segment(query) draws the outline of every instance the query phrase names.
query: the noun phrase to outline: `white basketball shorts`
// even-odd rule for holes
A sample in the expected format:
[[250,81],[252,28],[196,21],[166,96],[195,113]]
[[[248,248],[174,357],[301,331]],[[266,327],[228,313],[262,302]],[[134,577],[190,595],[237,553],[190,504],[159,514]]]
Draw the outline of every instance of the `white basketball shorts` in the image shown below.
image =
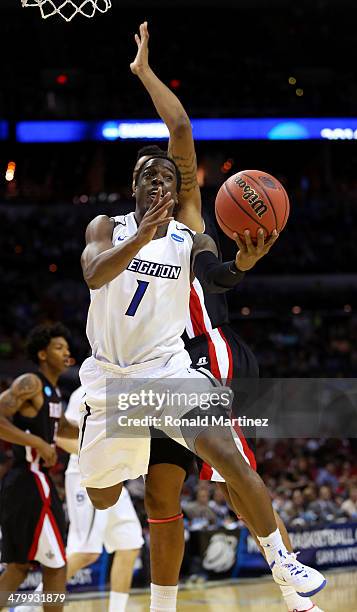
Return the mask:
[[105,510],[95,510],[85,490],[80,483],[80,473],[70,473],[65,475],[65,483],[67,506],[70,523],[67,542],[67,556],[76,553],[101,553],[104,545],[107,552],[111,553],[119,550],[129,550],[140,549],[144,542],[142,535],[142,529],[134,507],[127,489],[123,487],[119,500],[114,506]]
[[[206,427],[192,431],[192,428],[184,429],[180,420],[200,404],[200,412],[202,407],[202,397],[211,398],[214,391],[216,395],[224,388],[227,396],[231,393],[229,389],[221,387],[209,372],[198,371],[189,367],[190,358],[184,350],[168,359],[157,359],[152,362],[124,368],[100,362],[91,356],[83,364],[80,371],[81,382],[86,394],[81,412],[79,466],[82,477],[82,486],[94,488],[106,488],[129,479],[134,479],[147,473],[150,455],[150,428],[154,427],[186,447],[194,451],[194,438]],[[221,414],[221,398],[217,403],[217,411]],[[163,398],[160,407],[156,402],[158,397]],[[130,396],[130,403],[122,400]],[[146,420],[156,418],[155,422]],[[155,396],[154,404],[150,401]]]

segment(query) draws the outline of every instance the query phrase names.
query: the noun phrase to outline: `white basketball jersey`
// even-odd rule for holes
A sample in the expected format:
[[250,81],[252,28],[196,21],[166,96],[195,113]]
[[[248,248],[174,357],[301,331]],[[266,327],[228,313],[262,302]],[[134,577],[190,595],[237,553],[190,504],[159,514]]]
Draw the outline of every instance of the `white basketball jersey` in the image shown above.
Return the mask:
[[[81,405],[84,401],[85,392],[84,388],[80,386],[71,394],[65,414],[66,419],[74,426],[79,426],[80,422],[80,409]],[[66,474],[80,474],[78,463],[78,455],[71,453],[70,456],[66,471]]]
[[[181,352],[185,355],[184,346],[181,336],[184,330],[189,306],[190,284],[190,260],[193,241],[193,232],[175,221],[170,221],[165,237],[153,240],[142,248],[128,265],[126,270],[98,290],[91,290],[91,303],[89,308],[87,326],[87,335],[92,348],[92,354],[96,359],[122,367],[126,367],[147,362],[157,358],[164,358]],[[115,217],[115,225],[112,240],[114,247],[122,243],[137,232],[137,225],[133,212],[127,215]]]

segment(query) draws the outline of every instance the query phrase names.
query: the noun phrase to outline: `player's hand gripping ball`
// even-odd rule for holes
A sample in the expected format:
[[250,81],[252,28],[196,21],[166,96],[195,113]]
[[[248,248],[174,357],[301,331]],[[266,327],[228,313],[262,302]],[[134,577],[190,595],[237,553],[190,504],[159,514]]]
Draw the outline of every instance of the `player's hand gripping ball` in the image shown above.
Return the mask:
[[283,186],[277,179],[263,171],[253,170],[247,170],[238,173],[228,178],[221,187],[216,197],[215,210],[217,222],[227,236],[234,239],[234,234],[238,234],[240,239],[244,239],[244,231],[249,230],[252,241],[256,244],[258,236],[257,231],[262,228],[265,241],[272,236],[274,229],[279,233],[284,229],[289,216],[290,208],[288,196]]

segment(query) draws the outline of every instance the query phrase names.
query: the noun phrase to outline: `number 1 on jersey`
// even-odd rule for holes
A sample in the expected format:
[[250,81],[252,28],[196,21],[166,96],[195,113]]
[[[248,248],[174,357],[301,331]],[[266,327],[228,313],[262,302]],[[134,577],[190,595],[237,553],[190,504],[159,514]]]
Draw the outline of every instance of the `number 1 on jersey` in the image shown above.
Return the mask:
[[138,286],[130,304],[125,314],[128,316],[135,316],[135,315],[140,304],[148,287],[149,283],[145,281],[137,280]]

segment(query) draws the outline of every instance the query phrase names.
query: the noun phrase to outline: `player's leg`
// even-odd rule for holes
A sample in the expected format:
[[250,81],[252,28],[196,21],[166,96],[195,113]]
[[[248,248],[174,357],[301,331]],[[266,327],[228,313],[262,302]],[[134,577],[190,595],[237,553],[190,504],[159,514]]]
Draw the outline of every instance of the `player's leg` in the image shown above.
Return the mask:
[[176,610],[179,575],[185,548],[183,516],[181,512],[180,496],[186,472],[179,466],[164,463],[150,466],[146,482],[145,499],[145,506],[148,517],[150,529],[151,592],[151,599],[150,612],[156,612],[160,610],[171,611]]
[[184,470],[176,465],[162,464],[150,466],[145,489],[145,508],[149,518],[150,534],[151,578],[154,584],[161,585],[177,585],[178,577],[184,554],[184,530],[180,502],[180,495],[186,474]]
[[217,428],[210,427],[199,433],[195,441],[195,448],[199,457],[214,467],[222,476],[229,486],[230,495],[234,509],[239,508],[242,514],[249,522],[260,537],[266,537],[277,528],[269,494],[262,480],[238,452],[230,429],[222,427]]
[[[42,566],[43,578],[43,591],[45,595],[58,594],[64,594],[66,591],[66,564],[62,567],[58,568],[51,568]],[[64,605],[63,603],[52,603],[49,601],[48,605],[43,604],[43,610],[46,612],[50,612],[51,610],[57,612],[62,612]]]
[[67,582],[79,571],[84,568],[91,564],[95,563],[99,556],[99,553],[72,553],[67,560]]
[[266,558],[272,570],[274,579],[280,585],[293,587],[301,596],[308,597],[324,588],[326,581],[321,573],[298,562],[287,550],[277,527],[269,494],[262,480],[244,459],[237,449],[232,434],[228,428],[211,427],[198,434],[195,443],[196,452],[204,461],[213,466],[222,475],[228,486],[232,504],[236,513],[241,513],[252,526],[265,552]]
[[115,552],[110,573],[110,597],[109,612],[123,612],[126,608],[127,603],[131,586],[135,562],[139,553],[140,549],[125,550],[119,550]]
[[16,592],[18,588],[25,579],[27,575],[30,568],[30,563],[8,563],[5,570],[0,577],[0,608],[6,605],[7,598],[10,593]]
[[141,525],[127,489],[124,486],[120,499],[114,507],[109,509],[106,513],[106,521],[103,540],[106,549],[108,553],[115,553],[111,569],[110,582],[109,612],[124,612],[128,601],[133,575],[135,562],[144,543]]
[[[217,387],[217,381],[212,381],[208,372],[204,372],[190,368],[183,368],[173,373],[169,372],[165,379],[165,384],[170,385],[171,397],[181,399],[169,407],[175,415],[174,422],[166,417],[161,423],[160,428],[166,434],[191,450],[207,463],[216,469],[229,486],[234,509],[240,508],[242,513],[252,525],[262,546],[266,551],[266,556],[276,582],[285,586],[294,586],[299,594],[308,596],[322,589],[327,582],[319,572],[300,563],[288,553],[277,527],[269,494],[262,480],[238,450],[235,440],[238,436],[232,430],[225,406],[227,392],[221,388],[221,404],[217,404],[217,395],[220,391]],[[182,404],[182,396],[191,399],[192,389],[195,389],[195,396],[204,393],[204,405],[189,410],[190,402]],[[212,424],[207,426],[207,420],[211,419]],[[180,396],[175,390],[179,386]],[[202,420],[202,413],[206,418]]]
[[104,510],[115,505],[119,498],[122,488],[122,483],[118,483],[110,487],[104,488],[95,488],[87,487],[86,490],[89,497],[94,507],[98,510]]
[[66,499],[69,522],[69,527],[67,539],[67,581],[71,579],[79,570],[95,562],[98,558],[103,548],[103,537],[106,519],[106,511],[99,511],[94,508],[85,490],[80,483],[81,477],[79,471],[71,471],[65,473],[65,485]]
[[162,602],[165,602],[165,609],[176,610],[176,605],[179,575],[184,553],[184,527],[181,510],[181,492],[183,484],[194,458],[191,452],[178,443],[163,435],[158,438],[158,432],[153,429],[153,436],[151,440],[151,451],[148,475],[146,479],[145,498],[145,504],[149,522],[150,534],[151,584],[151,612],[156,612],[157,608],[162,610]]
[[[289,611],[304,612],[308,611],[315,612],[322,612],[319,608],[318,609],[308,597],[302,597],[298,595],[295,589],[290,586],[280,586],[280,589],[285,602]],[[283,542],[288,552],[293,554],[294,550],[290,538],[284,523],[278,514],[274,509],[274,514],[279,531],[282,537]],[[240,518],[242,518],[260,550],[264,558],[266,558],[265,552],[253,528],[244,517],[240,514]],[[227,485],[222,482],[217,482],[217,486],[222,490],[228,504],[232,507],[232,503]]]

